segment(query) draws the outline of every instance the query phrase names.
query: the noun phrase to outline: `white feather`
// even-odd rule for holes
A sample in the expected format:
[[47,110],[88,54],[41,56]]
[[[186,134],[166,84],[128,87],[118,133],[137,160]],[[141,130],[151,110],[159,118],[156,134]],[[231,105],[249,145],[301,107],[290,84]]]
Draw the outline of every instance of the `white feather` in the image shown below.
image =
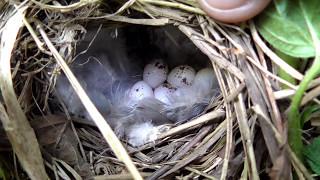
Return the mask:
[[150,122],[145,122],[141,123],[137,123],[133,125],[129,128],[127,137],[128,141],[128,143],[135,147],[140,146],[149,142],[151,142],[155,141],[160,133],[159,129],[156,127]]

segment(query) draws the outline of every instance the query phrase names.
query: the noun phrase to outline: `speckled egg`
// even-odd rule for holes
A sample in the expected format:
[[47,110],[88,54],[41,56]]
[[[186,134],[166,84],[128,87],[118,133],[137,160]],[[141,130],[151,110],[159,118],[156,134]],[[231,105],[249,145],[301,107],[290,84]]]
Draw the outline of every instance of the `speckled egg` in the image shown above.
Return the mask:
[[143,81],[139,81],[132,86],[130,90],[129,95],[131,101],[137,101],[141,100],[145,98],[152,97],[154,97],[154,94],[152,89],[147,83]]
[[144,69],[143,76],[143,80],[147,83],[153,88],[156,88],[166,80],[168,72],[168,65],[163,62],[163,61],[159,59],[154,61],[153,62],[146,65]]
[[168,105],[172,104],[172,95],[173,97],[175,90],[176,92],[176,88],[172,87],[170,84],[166,83],[165,83],[163,84],[162,84],[154,90],[154,97],[160,101]]
[[182,66],[178,66],[173,69],[172,70],[169,74],[167,80],[172,86],[180,88],[181,87],[191,86],[194,79],[196,73],[194,69],[191,67],[187,65],[180,65]]

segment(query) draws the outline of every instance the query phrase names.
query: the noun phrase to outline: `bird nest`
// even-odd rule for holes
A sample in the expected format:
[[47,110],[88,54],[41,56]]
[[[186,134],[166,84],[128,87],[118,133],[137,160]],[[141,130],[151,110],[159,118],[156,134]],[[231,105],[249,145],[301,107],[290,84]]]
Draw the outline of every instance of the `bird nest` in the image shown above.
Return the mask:
[[[53,178],[72,179],[90,178],[101,179],[127,179],[133,176],[136,180],[141,177],[151,179],[190,179],[194,178],[207,179],[229,179],[268,177],[288,177],[290,170],[289,154],[285,143],[286,131],[272,90],[279,88],[279,79],[274,75],[275,69],[270,60],[272,56],[269,49],[260,38],[253,22],[236,25],[229,25],[214,21],[199,8],[195,0],[181,1],[141,0],[115,1],[81,0],[74,3],[62,0],[50,1],[38,1],[32,0],[20,3],[14,1],[0,2],[1,15],[1,60],[0,83],[2,96],[0,111],[3,128],[7,134],[7,139],[1,134],[1,144],[8,144],[1,147],[2,152],[10,154],[11,148],[17,156],[23,169],[32,179],[45,179],[48,175]],[[93,24],[98,30],[102,23],[105,27],[125,28],[129,26],[144,27],[151,29],[170,27],[182,34],[202,53],[213,68],[219,83],[221,94],[210,102],[205,112],[182,124],[174,124],[164,130],[155,141],[138,147],[132,147],[124,142],[120,143],[106,122],[96,109],[68,67],[78,53],[76,44],[84,38],[88,27]],[[67,113],[66,107],[60,104],[53,94],[57,76],[63,72],[67,76],[95,123],[75,118]],[[299,166],[294,157],[290,160],[297,166]],[[20,168],[15,166],[19,176],[22,172]],[[174,41],[175,35],[166,37]],[[11,147],[5,140],[10,139]]]

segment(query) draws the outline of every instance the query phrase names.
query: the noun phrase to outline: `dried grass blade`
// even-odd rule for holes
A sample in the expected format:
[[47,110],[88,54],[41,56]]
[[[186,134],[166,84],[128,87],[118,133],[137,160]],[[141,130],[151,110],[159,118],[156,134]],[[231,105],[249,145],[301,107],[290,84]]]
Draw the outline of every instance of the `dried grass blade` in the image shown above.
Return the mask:
[[169,19],[168,18],[150,19],[138,19],[130,18],[123,16],[118,16],[105,15],[107,16],[95,17],[90,17],[86,18],[89,20],[98,19],[106,19],[112,21],[127,23],[134,24],[142,25],[155,26],[163,26],[169,23]]
[[320,86],[317,87],[313,89],[307,93],[306,93],[301,102],[301,106],[304,106],[305,105],[312,100],[314,100],[314,98],[317,98],[320,94]]
[[136,168],[127,152],[109,125],[97,109],[81,86],[79,82],[57,50],[52,43],[43,29],[39,25],[38,27],[39,31],[46,44],[52,53],[57,62],[60,66],[69,80],[72,86],[79,97],[82,103],[96,124],[103,136],[106,140],[118,158],[123,161],[132,175],[134,179],[143,179]]
[[295,90],[289,89],[282,89],[284,90],[274,91],[273,93],[276,100],[283,99],[287,98],[295,94]]
[[[131,179],[131,178],[130,174],[129,174],[121,173],[123,174],[107,175],[102,175],[93,177],[94,180],[127,180]],[[144,177],[147,177],[151,175],[151,173],[142,173],[140,174]]]
[[293,68],[284,61],[272,51],[269,49],[260,37],[253,23],[254,22],[250,22],[250,28],[253,38],[253,39],[256,43],[267,56],[276,64],[281,68],[283,69],[289,74],[293,77],[298,80],[302,80],[303,79],[303,75],[295,69]]
[[196,45],[203,53],[209,57],[211,61],[215,63],[221,68],[227,71],[228,71],[236,77],[242,82],[244,81],[245,77],[241,70],[239,69],[223,57],[207,43],[205,41],[201,36],[202,36],[191,28],[184,25],[179,25],[179,29]]
[[[225,149],[224,158],[221,175],[220,178],[221,180],[225,180],[227,177],[227,175],[232,148],[233,134],[233,120],[231,117],[232,115],[230,103],[229,103],[226,101],[224,101],[224,105],[226,109],[226,140]],[[228,97],[227,92],[227,88],[223,77],[221,72],[219,68],[217,68],[216,64],[212,63],[215,74],[216,74],[221,92],[225,100]]]
[[81,0],[78,2],[68,5],[64,6],[60,6],[52,5],[45,4],[36,0],[29,0],[31,1],[38,6],[43,9],[51,10],[52,11],[60,12],[64,13],[76,10],[82,7],[94,4],[99,3],[100,0]]
[[245,107],[243,100],[242,94],[238,95],[238,99],[235,104],[235,111],[236,111],[239,128],[241,135],[242,140],[245,151],[247,162],[250,179],[259,179],[259,176],[256,163],[254,150],[253,145],[253,140],[251,132],[248,124],[248,120]]
[[151,4],[163,6],[173,8],[179,9],[192,13],[203,15],[206,13],[199,8],[190,6],[180,3],[176,2],[172,2],[160,0],[138,0],[139,2],[144,3],[149,3]]
[[213,136],[209,139],[207,143],[203,144],[203,146],[199,147],[196,149],[190,154],[179,162],[167,172],[160,177],[164,177],[176,171],[185,166],[194,160],[200,157],[206,153],[208,149],[209,148],[221,138],[225,132],[227,121],[228,120],[226,120],[221,123],[220,124],[212,133]]
[[208,179],[213,180],[217,180],[217,178],[215,178],[215,177],[208,174],[200,171],[196,169],[189,167],[185,167],[185,169],[200,175]]
[[26,6],[19,9],[7,22],[3,30],[1,38],[0,51],[0,86],[3,98],[6,106],[6,111],[2,104],[0,104],[0,108],[1,120],[13,148],[18,157],[23,168],[24,168],[31,179],[49,179],[46,173],[44,168],[43,161],[40,150],[35,134],[28,121],[17,99],[14,89],[12,80],[11,67],[11,55],[14,48],[16,39],[20,30],[23,25],[23,19],[25,14]]
[[[190,141],[184,145],[180,148],[179,152],[178,152],[169,160],[172,161],[176,161],[180,159],[182,157],[196,144],[207,135],[207,134],[211,129],[213,127],[209,126],[206,126],[208,127],[203,127],[195,137]],[[159,179],[160,176],[164,176],[164,175],[167,171],[171,169],[172,166],[168,165],[166,165],[164,166],[155,172],[150,176],[149,175],[148,179]]]
[[184,130],[192,128],[196,126],[218,118],[225,116],[225,112],[221,109],[218,109],[218,110],[210,112],[201,116],[200,117],[188,122],[174,128],[173,128],[166,132],[160,135],[161,136],[157,139],[161,139],[166,137],[171,136],[180,132]]
[[[237,118],[239,128],[243,144],[246,161],[247,166],[249,174],[250,179],[259,179],[259,177],[256,162],[253,145],[253,136],[250,130],[249,123],[248,125],[248,120],[246,108],[244,102],[243,95],[241,94],[240,93],[234,103],[234,107]],[[229,76],[227,76],[228,83],[232,90],[233,89],[239,84],[236,79]]]
[[65,162],[59,159],[57,159],[55,158],[54,160],[62,164],[66,170],[68,170],[76,180],[80,180],[82,179],[80,175],[69,165]]
[[[245,81],[247,86],[248,92],[252,102],[253,102],[253,105],[258,105],[261,109],[264,114],[269,117],[268,108],[268,99],[264,88],[264,84],[260,83],[262,82],[261,77],[261,72],[255,69],[246,61],[245,60],[246,57],[239,56],[238,61],[242,70],[246,77]],[[259,120],[260,125],[266,144],[271,159],[273,163],[274,163],[276,159],[280,154],[280,147],[279,147],[272,131],[267,127],[266,123],[267,122],[263,120],[262,121],[260,117]],[[242,43],[245,48],[246,53],[247,53],[252,56],[256,56],[255,55],[252,49],[248,43],[248,39],[242,39],[242,41],[239,37],[233,36],[233,38],[240,42],[243,41]]]

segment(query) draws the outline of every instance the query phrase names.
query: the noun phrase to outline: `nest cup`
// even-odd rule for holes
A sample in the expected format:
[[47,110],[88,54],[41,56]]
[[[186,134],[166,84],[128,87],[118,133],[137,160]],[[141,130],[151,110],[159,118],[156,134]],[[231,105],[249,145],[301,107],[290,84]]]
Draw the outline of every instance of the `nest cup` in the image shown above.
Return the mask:
[[[78,43],[76,56],[70,66],[76,76],[97,108],[115,131],[119,138],[128,137],[135,137],[129,138],[128,142],[134,146],[143,145],[146,141],[142,136],[157,136],[158,132],[149,132],[155,135],[148,135],[148,129],[144,128],[145,134],[141,133],[136,134],[137,128],[141,123],[145,123],[147,127],[155,125],[163,125],[169,123],[182,123],[202,114],[208,109],[212,108],[211,100],[214,101],[219,92],[218,84],[211,67],[210,81],[204,82],[200,81],[196,82],[191,81],[190,87],[183,87],[179,88],[172,86],[176,92],[181,93],[168,98],[172,104],[167,104],[154,98],[147,99],[143,99],[137,102],[133,101],[130,95],[134,84],[143,79],[144,67],[148,64],[155,62],[165,63],[171,69],[182,65],[186,65],[198,71],[204,68],[210,68],[210,63],[207,57],[183,34],[173,26],[168,26],[157,28],[133,25],[128,25],[120,27],[104,27],[101,25],[88,27],[84,39]],[[62,75],[57,78],[57,94],[64,103],[73,116],[87,119],[91,119],[78,97],[65,76]],[[157,85],[152,88],[156,91],[157,87],[162,85]]]
[[[61,37],[55,39],[57,48],[84,88],[91,99],[103,116],[108,112],[107,106],[101,106],[94,100],[95,96],[90,91],[91,87],[100,89],[107,82],[103,82],[107,77],[102,73],[109,72],[90,69],[91,62],[98,63],[105,60],[109,62],[112,70],[116,66],[130,64],[132,69],[125,67],[128,72],[124,75],[133,82],[142,79],[143,67],[156,59],[161,59],[168,64],[170,70],[179,65],[190,65],[197,71],[206,67],[212,67],[211,61],[195,46],[193,42],[174,25],[168,25],[157,27],[138,25],[132,25],[124,23],[109,24],[89,23],[84,26],[80,24],[69,24],[62,29]],[[79,99],[58,65],[48,55],[42,55],[42,59],[48,62],[48,66],[35,76],[47,82],[33,82],[33,93],[41,95],[37,97],[37,103],[46,110],[44,111],[34,107],[29,109],[28,115],[31,120],[31,125],[35,129],[39,143],[44,147],[43,151],[46,155],[45,159],[54,157],[66,162],[81,176],[85,178],[104,174],[115,175],[121,172],[124,166],[108,158],[113,156],[108,146],[91,120],[87,121],[90,117],[86,112]],[[192,126],[186,133],[183,129],[175,133],[174,139],[169,138],[161,139],[137,148],[127,146],[129,152],[144,151],[149,157],[142,160],[139,154],[136,157],[139,163],[157,164],[173,156],[160,150],[168,148],[174,151],[182,145],[181,141],[190,141],[193,135],[202,130],[201,126]],[[200,108],[196,109],[189,109],[197,112],[191,112],[183,122],[187,121],[205,114],[207,110],[211,110],[216,106],[219,99],[216,92],[210,101]],[[71,91],[66,95],[60,95],[56,91],[56,81],[60,81],[61,77],[70,86],[66,89],[60,91]],[[89,165],[87,161],[89,151],[94,153],[96,157],[93,167],[93,172],[88,170]],[[72,101],[74,107],[65,107],[64,98]],[[154,168],[143,168],[147,176],[154,172]],[[94,82],[89,81],[93,79],[84,79],[79,73],[85,76],[95,76]],[[77,70],[78,65],[87,70],[86,74]],[[177,126],[182,123],[171,121],[169,126]],[[65,125],[70,120],[77,123],[73,126]],[[163,121],[156,125],[163,125]],[[163,132],[167,132],[168,128],[165,128]],[[100,152],[103,157],[98,157]],[[116,67],[117,71],[122,67]],[[123,62],[116,62],[112,59]],[[210,125],[210,130],[214,126]]]

